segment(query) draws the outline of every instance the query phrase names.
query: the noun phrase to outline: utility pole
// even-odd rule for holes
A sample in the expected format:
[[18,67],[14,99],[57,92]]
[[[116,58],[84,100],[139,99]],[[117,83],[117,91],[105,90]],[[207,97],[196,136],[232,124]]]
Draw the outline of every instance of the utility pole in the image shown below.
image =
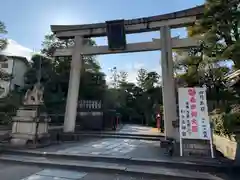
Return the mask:
[[40,59],[39,60],[39,65],[37,78],[38,84],[40,87],[42,73],[41,71],[42,69],[42,58],[40,53],[40,57],[39,55]]
[[[38,71],[36,77],[37,75],[37,85],[39,89],[41,84],[41,80],[42,72],[41,74],[42,66],[42,57],[40,53],[39,56],[39,64]],[[39,115],[40,115],[39,112],[39,107],[37,110],[38,112],[38,116],[35,133],[35,139],[34,143],[37,144],[38,142],[38,135],[39,121],[40,116]]]

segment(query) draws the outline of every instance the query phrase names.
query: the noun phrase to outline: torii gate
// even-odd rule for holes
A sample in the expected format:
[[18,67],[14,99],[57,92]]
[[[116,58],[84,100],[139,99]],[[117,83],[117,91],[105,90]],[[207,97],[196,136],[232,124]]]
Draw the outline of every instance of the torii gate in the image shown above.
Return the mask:
[[194,24],[198,16],[203,14],[204,5],[197,7],[163,15],[142,18],[127,20],[123,21],[124,30],[126,34],[139,33],[143,32],[156,31],[160,30],[161,39],[154,39],[150,42],[133,43],[127,44],[124,49],[114,50],[110,50],[108,46],[93,46],[83,45],[84,38],[107,36],[107,22],[103,23],[80,25],[52,25],[51,30],[55,33],[58,38],[63,39],[74,38],[75,42],[75,47],[64,49],[57,49],[54,56],[72,56],[71,69],[70,74],[69,85],[66,108],[64,123],[64,132],[74,132],[75,126],[80,78],[80,73],[82,65],[82,55],[90,55],[111,54],[124,53],[148,51],[161,50],[161,57],[163,94],[163,98],[165,126],[165,134],[166,138],[172,138],[179,139],[178,127],[177,129],[175,125],[177,120],[177,110],[175,88],[175,83],[173,73],[173,66],[172,49],[187,48],[198,46],[199,44],[196,40],[189,38],[181,39],[175,38],[171,38],[171,28],[176,28],[185,27]]

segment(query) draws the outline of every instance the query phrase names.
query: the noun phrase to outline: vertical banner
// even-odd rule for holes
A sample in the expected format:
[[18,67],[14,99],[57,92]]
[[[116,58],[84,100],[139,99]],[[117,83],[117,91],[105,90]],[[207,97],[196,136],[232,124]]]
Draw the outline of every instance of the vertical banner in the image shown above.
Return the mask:
[[212,139],[210,123],[208,113],[207,101],[206,96],[206,92],[205,88],[198,87],[195,87],[191,88],[179,88],[179,124],[180,140],[183,139],[190,139],[209,140],[212,147]]

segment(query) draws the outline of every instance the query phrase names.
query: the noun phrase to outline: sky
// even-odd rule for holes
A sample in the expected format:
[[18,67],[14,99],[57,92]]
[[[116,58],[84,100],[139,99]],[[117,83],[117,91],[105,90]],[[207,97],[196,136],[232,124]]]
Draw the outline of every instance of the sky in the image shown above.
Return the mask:
[[[51,32],[50,25],[90,24],[91,23],[104,22],[108,20],[121,19],[130,19],[158,15],[181,10],[197,6],[203,4],[205,0],[169,0],[165,1],[161,0],[10,0],[1,2],[0,21],[4,22],[8,31],[7,38],[11,39],[12,43],[25,49],[26,53],[29,50],[39,51],[45,35]],[[97,56],[97,59],[101,65],[103,71],[108,75],[110,74],[110,69],[116,66],[119,71],[122,70],[128,72],[129,78],[130,81],[135,82],[138,68],[144,68],[150,71],[155,71],[161,74],[161,70],[160,63],[161,59],[159,50],[153,52],[146,52],[122,54],[106,55]],[[151,32],[131,35],[127,35],[127,43],[151,41],[154,38],[160,38],[160,32]],[[184,29],[176,29],[172,31],[172,36],[179,36],[183,37],[187,35]],[[107,45],[107,38],[97,38],[96,41],[98,45]]]

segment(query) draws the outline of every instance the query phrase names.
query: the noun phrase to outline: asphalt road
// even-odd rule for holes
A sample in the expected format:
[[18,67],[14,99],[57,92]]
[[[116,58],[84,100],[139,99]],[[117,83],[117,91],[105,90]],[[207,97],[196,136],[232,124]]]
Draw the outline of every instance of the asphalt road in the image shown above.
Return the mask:
[[[95,179],[104,180],[155,180],[155,179],[140,177],[135,177],[127,175],[120,174],[98,173],[91,172],[91,173],[71,171],[70,170],[52,169],[46,168],[46,169],[35,166],[18,165],[10,163],[1,163],[0,161],[0,180],[97,180]],[[166,179],[161,179],[164,180]]]
[[0,162],[0,179],[3,180],[21,180],[33,174],[42,170],[43,169],[36,166],[28,166],[16,164],[17,165],[10,163],[4,163]]

